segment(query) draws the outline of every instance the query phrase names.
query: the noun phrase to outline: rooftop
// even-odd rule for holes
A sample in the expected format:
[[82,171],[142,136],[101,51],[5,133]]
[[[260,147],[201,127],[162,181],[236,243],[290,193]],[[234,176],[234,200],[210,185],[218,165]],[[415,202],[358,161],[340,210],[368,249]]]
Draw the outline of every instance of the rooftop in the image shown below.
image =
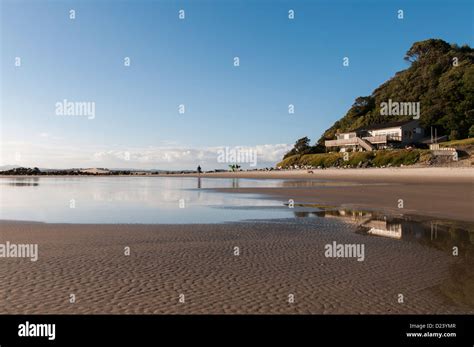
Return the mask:
[[380,129],[398,127],[415,121],[417,120],[411,119],[410,120],[400,121],[396,121],[376,124],[364,126],[358,128],[350,131],[340,132],[343,133],[351,133],[363,131],[368,130]]

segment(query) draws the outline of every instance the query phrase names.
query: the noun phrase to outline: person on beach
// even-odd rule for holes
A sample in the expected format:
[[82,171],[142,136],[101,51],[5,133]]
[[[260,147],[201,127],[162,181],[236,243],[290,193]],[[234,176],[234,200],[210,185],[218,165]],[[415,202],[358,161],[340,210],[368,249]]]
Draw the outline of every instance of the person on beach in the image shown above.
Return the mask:
[[202,169],[201,169],[200,165],[198,165],[197,170],[198,174],[201,174],[202,173]]

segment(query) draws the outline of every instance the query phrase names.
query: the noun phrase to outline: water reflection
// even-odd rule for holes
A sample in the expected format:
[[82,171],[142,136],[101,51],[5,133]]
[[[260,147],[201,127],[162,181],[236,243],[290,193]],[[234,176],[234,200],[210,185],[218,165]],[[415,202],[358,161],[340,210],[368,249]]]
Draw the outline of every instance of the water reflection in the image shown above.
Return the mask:
[[[165,176],[143,177],[140,176],[131,178],[137,180],[145,178],[151,180],[156,179],[167,180],[172,179],[177,181],[182,180],[191,182],[197,180],[197,189],[208,188],[232,188],[269,187],[300,188],[322,187],[329,186],[344,186],[361,185],[360,183],[348,182],[338,182],[316,179],[307,180],[293,179],[279,180],[273,179],[261,179],[233,178],[179,177],[170,178]],[[130,179],[131,177],[123,176],[101,177],[62,176],[58,177],[53,176],[33,177],[7,177],[0,177],[0,185],[19,186],[37,186],[41,183],[45,184],[49,184],[52,180],[59,181],[63,180],[68,182],[90,180],[117,180]],[[376,183],[377,186],[382,183]]]
[[[252,219],[287,218],[293,216],[290,210],[281,208],[281,202],[250,194],[218,193],[211,188],[265,187],[278,186],[281,182],[276,180],[230,179],[216,179],[200,177],[26,177],[0,177],[0,219],[15,220],[26,220],[59,223],[214,223]],[[179,206],[183,200],[185,208]],[[228,207],[224,212],[220,207]]]
[[402,223],[397,223],[389,222],[385,220],[370,220],[364,225],[367,229],[366,231],[368,235],[373,235],[386,237],[398,239],[402,239]]
[[390,239],[394,242],[412,242],[444,252],[451,261],[449,266],[448,277],[436,286],[428,289],[442,295],[446,300],[459,306],[474,309],[474,223],[430,219],[418,216],[400,215],[395,215],[374,211],[361,211],[316,205],[300,204],[295,209],[294,216],[299,217],[310,217],[335,219],[354,224],[357,233],[371,237],[382,237]]
[[403,215],[391,215],[386,213],[374,211],[365,211],[346,209],[341,209],[312,205],[307,205],[301,204],[297,207],[307,208],[309,207],[318,208],[318,210],[312,211],[298,210],[294,212],[295,217],[312,217],[333,218],[356,225],[356,232],[365,235],[383,237],[404,241],[421,243],[441,250],[452,251],[455,245],[460,250],[473,247],[474,243],[474,223],[427,219],[419,216]]
[[40,180],[39,182],[39,177],[21,177],[11,180],[4,180],[0,181],[0,185],[5,185],[17,187],[24,187],[22,186],[28,187],[32,187],[39,186]]

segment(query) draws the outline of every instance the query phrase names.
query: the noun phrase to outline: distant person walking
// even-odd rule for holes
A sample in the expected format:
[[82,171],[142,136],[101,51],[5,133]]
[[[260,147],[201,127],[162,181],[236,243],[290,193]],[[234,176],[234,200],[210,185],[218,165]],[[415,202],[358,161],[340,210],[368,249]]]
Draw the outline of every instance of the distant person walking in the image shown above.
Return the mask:
[[200,165],[198,165],[197,170],[198,174],[201,174],[202,173],[202,169],[201,169]]

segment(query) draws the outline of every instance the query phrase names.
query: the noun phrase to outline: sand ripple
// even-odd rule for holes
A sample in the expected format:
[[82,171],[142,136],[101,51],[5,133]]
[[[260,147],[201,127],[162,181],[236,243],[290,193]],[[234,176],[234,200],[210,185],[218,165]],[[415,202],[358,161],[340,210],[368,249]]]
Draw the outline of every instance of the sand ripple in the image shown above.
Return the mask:
[[[329,313],[474,313],[473,308],[457,306],[437,291],[438,286],[449,279],[450,266],[456,260],[444,252],[418,244],[356,234],[352,225],[315,218],[311,220],[290,220],[208,225],[77,225],[4,222],[0,224],[0,242],[39,243],[39,259],[36,263],[25,259],[0,259],[0,313],[30,314],[35,313],[122,313],[152,314],[163,313],[252,313]],[[333,259],[324,257],[324,244],[334,242],[365,243],[366,260],[358,263],[355,259]],[[71,304],[68,297],[72,293],[76,294],[77,303]],[[402,305],[396,301],[399,293],[404,295],[405,301]],[[295,294],[295,303],[288,303],[288,294]],[[125,246],[131,247],[131,256],[124,256]],[[180,293],[185,294],[185,303],[178,302]],[[239,257],[233,254],[236,245],[240,250]]]

